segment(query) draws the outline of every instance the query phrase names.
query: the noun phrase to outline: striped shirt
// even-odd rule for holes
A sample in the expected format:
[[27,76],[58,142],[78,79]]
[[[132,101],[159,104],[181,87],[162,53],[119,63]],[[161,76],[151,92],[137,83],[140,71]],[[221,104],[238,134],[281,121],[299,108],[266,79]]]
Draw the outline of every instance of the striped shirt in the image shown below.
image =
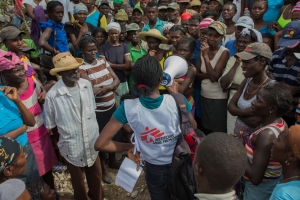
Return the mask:
[[[259,129],[250,135],[249,139],[246,142],[245,146],[248,159],[250,162],[251,163],[252,163],[255,150],[255,146],[252,142],[252,139],[259,134],[264,130],[266,129],[270,129],[273,131],[277,138],[279,135],[278,128],[281,132],[282,131],[288,128],[287,125],[283,119],[280,119],[283,121],[280,123],[276,123],[270,124],[266,126]],[[281,175],[282,171],[282,167],[280,163],[271,158],[270,159],[268,165],[265,172],[263,182],[267,182],[269,180],[267,179],[272,179],[277,178]],[[244,178],[247,180],[249,180],[245,173]]]
[[77,81],[78,89],[80,94],[81,112],[79,112],[71,94],[70,95],[69,91],[61,78],[50,90],[46,95],[44,110],[45,108],[46,126],[48,130],[57,127],[59,135],[58,147],[61,154],[68,162],[75,166],[79,167],[92,166],[97,158],[98,152],[94,148],[94,144],[99,135],[99,129],[96,117],[95,110],[96,106],[91,83],[84,79],[80,79]]
[[277,82],[283,82],[291,86],[300,86],[297,81],[297,75],[298,71],[300,68],[300,60],[298,60],[290,67],[288,67],[288,65],[285,53],[286,53],[286,48],[281,48],[283,49],[279,49],[273,52],[273,55],[271,60],[270,63],[269,71],[273,74],[274,77]]
[[[80,69],[85,71],[89,77],[92,83],[93,87],[97,87],[109,85],[113,83],[113,78],[108,69],[111,66],[103,59],[97,59],[97,63],[94,65],[86,63],[84,63],[81,67],[80,65]],[[110,91],[104,95],[100,96],[96,96],[95,98],[97,109],[96,107],[96,112],[103,112],[108,110],[112,108],[115,103],[114,95],[112,91]]]
[[38,95],[41,91],[41,84],[32,78],[27,78],[28,82],[28,87],[25,93],[19,95],[20,98],[23,103],[34,116],[36,122],[35,126],[31,127],[28,127],[27,131],[28,135],[28,139],[30,143],[32,143],[40,139],[47,134],[47,130],[44,124],[44,121],[42,115],[42,110],[40,105],[38,101]]

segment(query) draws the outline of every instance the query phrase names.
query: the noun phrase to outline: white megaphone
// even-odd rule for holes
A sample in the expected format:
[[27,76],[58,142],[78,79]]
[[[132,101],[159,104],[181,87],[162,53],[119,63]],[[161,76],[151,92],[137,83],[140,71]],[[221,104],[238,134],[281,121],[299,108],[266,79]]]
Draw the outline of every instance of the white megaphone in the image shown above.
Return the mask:
[[179,78],[183,76],[187,73],[188,69],[188,64],[187,62],[182,56],[173,54],[165,59],[164,63],[164,67],[163,76],[161,84],[163,86],[171,86],[173,82],[174,78]]

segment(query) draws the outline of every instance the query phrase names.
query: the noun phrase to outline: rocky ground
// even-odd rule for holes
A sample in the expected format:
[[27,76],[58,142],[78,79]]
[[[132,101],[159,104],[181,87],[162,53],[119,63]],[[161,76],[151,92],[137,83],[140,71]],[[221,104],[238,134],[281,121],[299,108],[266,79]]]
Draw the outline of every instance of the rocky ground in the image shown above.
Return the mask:
[[[105,200],[128,200],[132,199],[143,200],[151,200],[148,189],[147,188],[144,176],[144,172],[142,172],[134,188],[132,193],[128,193],[127,191],[115,184],[116,177],[119,170],[108,168],[110,174],[114,181],[112,184],[107,184],[102,182],[102,185],[104,190]],[[57,191],[60,195],[65,197],[72,198],[73,196],[73,191],[70,179],[70,174],[66,171],[62,173],[58,173],[56,172],[54,173],[55,183],[57,190]],[[118,162],[121,162],[122,158],[120,157],[123,157],[119,154],[116,155]]]

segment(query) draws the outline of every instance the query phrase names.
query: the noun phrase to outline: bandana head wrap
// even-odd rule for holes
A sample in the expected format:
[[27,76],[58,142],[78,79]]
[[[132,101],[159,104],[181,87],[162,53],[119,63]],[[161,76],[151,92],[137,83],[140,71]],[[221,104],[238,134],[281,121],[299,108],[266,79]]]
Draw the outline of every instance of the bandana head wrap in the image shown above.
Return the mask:
[[169,22],[165,24],[164,24],[162,29],[163,31],[168,30],[174,25],[173,23]]
[[85,4],[81,3],[77,4],[76,4],[74,8],[73,14],[76,14],[81,11],[86,11],[84,12],[88,13],[88,10]]
[[202,20],[199,25],[199,29],[201,29],[208,28],[210,25],[214,20],[210,18],[206,18]]
[[8,166],[19,156],[21,148],[21,146],[16,140],[7,138],[8,137],[1,137],[0,140],[0,172],[2,171]]
[[120,23],[114,22],[112,22],[108,24],[107,27],[107,31],[111,30],[112,29],[119,31],[120,34],[121,32],[121,28],[119,24]]
[[1,72],[5,70],[9,70],[15,68],[15,64],[16,65],[18,64],[23,65],[23,63],[16,54],[12,52],[8,52],[1,50],[0,51],[0,72]]

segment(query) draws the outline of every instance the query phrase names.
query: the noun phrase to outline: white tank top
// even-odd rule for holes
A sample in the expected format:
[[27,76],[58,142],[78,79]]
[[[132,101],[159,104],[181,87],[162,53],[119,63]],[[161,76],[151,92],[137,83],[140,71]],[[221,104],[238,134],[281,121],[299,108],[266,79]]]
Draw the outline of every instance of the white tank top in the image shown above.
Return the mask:
[[[201,95],[206,98],[213,99],[226,99],[228,98],[228,94],[227,92],[223,92],[223,90],[218,82],[219,81],[213,82],[211,82],[210,79],[203,79],[201,83]],[[224,51],[228,51],[228,49],[222,46],[221,46],[216,54],[212,60],[210,60],[210,63],[213,69],[214,69],[221,56]],[[201,72],[206,73],[207,73],[204,60],[201,54]]]
[[181,132],[179,123],[178,112],[175,101],[173,97],[169,95],[164,95],[163,100],[161,104],[158,108],[154,109],[148,109],[143,106],[138,99],[129,99],[124,101],[125,112],[128,123],[134,132],[133,137],[135,140],[135,149],[141,153],[141,159],[146,161],[152,164],[159,165],[163,165],[172,163],[172,157],[177,140],[178,136]]

